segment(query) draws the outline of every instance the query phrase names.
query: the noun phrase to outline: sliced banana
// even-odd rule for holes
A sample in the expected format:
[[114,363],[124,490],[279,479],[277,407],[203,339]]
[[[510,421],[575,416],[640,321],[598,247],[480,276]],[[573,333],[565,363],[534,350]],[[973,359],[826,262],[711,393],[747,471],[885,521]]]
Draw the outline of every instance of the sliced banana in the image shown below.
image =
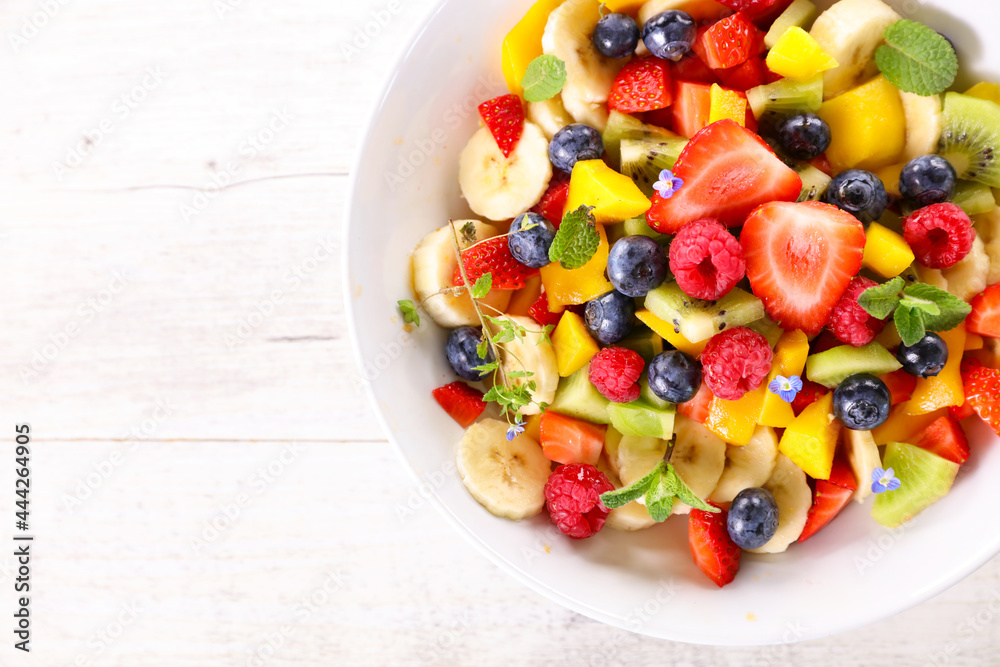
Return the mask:
[[922,266],[916,262],[912,267],[916,276],[918,281],[925,283],[946,291],[948,290],[948,282],[940,269],[934,269]]
[[484,419],[470,427],[458,445],[457,469],[469,493],[493,515],[518,521],[537,515],[544,505],[544,486],[550,474],[550,461],[543,455],[540,445],[524,433],[509,441],[506,437],[508,423],[494,419]]
[[461,153],[459,167],[459,180],[462,192],[474,213],[495,221],[507,220],[516,217],[536,204],[545,192],[552,174],[552,167],[548,155],[548,141],[540,128],[532,122],[525,122],[522,135],[510,156],[505,157],[489,130],[483,126],[474,134]]
[[[425,236],[412,253],[411,264],[414,291],[418,300],[424,302],[423,309],[439,325],[446,328],[454,328],[462,326],[478,326],[480,322],[472,303],[470,295],[466,292],[458,296],[438,293],[452,286],[452,280],[457,264],[453,233],[448,224]],[[454,223],[459,231],[468,221],[474,225],[477,241],[498,235],[499,230],[492,225],[475,220],[461,220]],[[512,294],[511,290],[492,290],[481,302],[502,311],[507,307]],[[469,244],[463,242],[459,233],[460,245],[463,249]]]
[[906,141],[903,158],[904,162],[936,152],[943,126],[943,110],[942,101],[940,95],[922,96],[907,92],[900,91],[901,98],[906,124]]
[[805,526],[809,510],[812,504],[812,493],[805,474],[802,470],[783,454],[779,454],[775,468],[770,479],[764,484],[764,488],[771,492],[777,503],[779,514],[778,527],[773,537],[760,548],[749,550],[753,553],[780,553],[785,551],[789,545],[798,540]]
[[987,284],[992,285],[1000,282],[1000,206],[989,212],[974,216],[973,221],[978,236],[983,240],[986,252],[990,260],[990,267],[987,276]]
[[844,428],[840,431],[847,454],[849,462],[857,482],[857,488],[853,495],[853,499],[862,504],[868,496],[872,495],[871,484],[872,474],[876,467],[881,467],[881,459],[877,445],[870,431],[859,431]]
[[696,21],[705,21],[721,19],[732,13],[731,9],[714,0],[651,0],[640,7],[638,15],[640,30],[651,17],[668,10],[679,10],[688,13]]
[[838,62],[839,66],[824,72],[824,98],[829,99],[851,88],[861,80],[878,73],[874,61],[875,49],[884,42],[883,34],[886,28],[901,19],[900,15],[880,0],[841,0],[818,16],[809,33],[824,51]]
[[650,472],[664,458],[668,446],[667,442],[658,438],[623,435],[616,446],[608,449],[609,460],[614,457],[614,467],[619,477],[624,485],[629,485],[640,479]]
[[986,251],[983,240],[977,234],[970,252],[959,262],[947,269],[942,270],[942,274],[947,282],[947,288],[950,293],[964,300],[969,301],[985,289],[991,264],[990,258]]
[[562,91],[562,102],[567,112],[578,122],[586,123],[603,132],[607,122],[607,111],[605,107],[615,76],[628,59],[617,60],[604,57],[594,47],[592,37],[594,29],[601,16],[599,0],[567,0],[550,14],[542,37],[543,53],[560,58],[566,65],[567,81]]
[[[606,527],[616,530],[632,532],[649,528],[656,524],[644,506],[637,501],[633,501],[619,508],[611,510],[606,521]],[[605,473],[616,489],[624,486],[614,470],[612,470],[610,463],[606,456],[602,456],[599,460],[597,466],[598,470]]]
[[524,371],[532,373],[530,377],[511,379],[512,383],[523,384],[534,380],[536,387],[531,394],[532,404],[520,410],[520,415],[529,416],[540,412],[539,403],[552,403],[559,381],[559,376],[554,351],[551,343],[543,339],[543,334],[538,332],[539,326],[534,320],[521,316],[507,316],[512,320],[529,331],[521,338],[502,344],[501,363],[505,373]]
[[540,128],[548,140],[552,139],[556,133],[564,127],[574,122],[573,118],[564,107],[560,94],[548,100],[537,102],[527,102],[526,107],[526,115],[528,120]]
[[[697,421],[678,415],[675,420],[675,444],[670,460],[678,475],[697,497],[706,499],[717,486],[725,468],[726,460],[726,444]],[[685,503],[677,502],[672,509],[672,514],[689,514],[692,508]]]
[[773,428],[759,426],[746,446],[727,446],[725,467],[722,475],[715,489],[711,495],[711,500],[717,503],[727,503],[732,501],[738,493],[744,489],[762,486],[771,476],[775,467],[779,451],[777,438]]

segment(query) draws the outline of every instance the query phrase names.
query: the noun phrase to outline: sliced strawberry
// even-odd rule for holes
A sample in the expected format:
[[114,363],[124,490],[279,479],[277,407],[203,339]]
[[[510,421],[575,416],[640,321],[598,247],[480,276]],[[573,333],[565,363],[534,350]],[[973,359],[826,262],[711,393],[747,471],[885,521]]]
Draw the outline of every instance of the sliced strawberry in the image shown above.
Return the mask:
[[980,418],[984,421],[1000,436],[1000,370],[985,367],[977,362],[972,362],[964,365],[962,372],[966,401]]
[[742,64],[749,58],[760,53],[763,42],[763,35],[744,13],[738,12],[731,16],[724,18],[700,31],[692,47],[695,53],[712,69],[728,69]]
[[[510,252],[506,236],[498,236],[489,238],[463,251],[462,258],[469,279],[473,284],[485,273],[492,273],[492,289],[520,289],[526,286],[527,279],[539,274],[539,270],[530,268],[516,261]],[[456,267],[453,277],[453,285],[458,286],[464,285],[460,267]]]
[[836,347],[844,345],[834,334],[825,328],[810,344],[810,354],[818,354]]
[[965,401],[961,406],[950,406],[948,409],[948,414],[957,421],[961,422],[961,421],[970,417],[976,414],[974,409],[969,401]]
[[769,13],[773,7],[779,0],[718,0],[719,3],[738,12],[743,12],[752,17]]
[[[839,457],[834,463],[834,470],[829,481],[817,479],[813,504],[808,512],[806,524],[798,540],[804,542],[833,520],[847,505],[852,498],[856,487],[853,474],[844,457]],[[850,486],[839,485],[833,482],[835,473],[841,481],[851,480]]]
[[512,153],[522,135],[525,119],[522,103],[519,97],[509,93],[480,104],[478,110],[484,124],[489,130],[506,158]]
[[673,89],[670,68],[666,61],[654,56],[647,56],[632,60],[620,70],[613,83],[607,103],[610,110],[617,110],[624,113],[644,112],[669,107],[673,100]]
[[542,215],[558,229],[562,220],[569,190],[570,175],[555,169],[554,174],[542,199],[530,210]]
[[832,177],[834,174],[833,169],[825,153],[810,161],[809,164],[815,167],[827,175]]
[[707,126],[710,117],[711,97],[711,85],[687,81],[676,81],[675,86],[675,92],[674,103],[672,107],[673,121],[673,127],[676,132],[686,137],[691,138],[700,130]]
[[647,221],[655,230],[668,234],[675,234],[686,223],[704,218],[715,218],[728,227],[742,226],[748,214],[763,203],[778,201],[795,201],[802,190],[801,179],[797,173],[783,163],[759,137],[731,120],[725,119],[712,124],[697,133],[682,151],[673,171],[675,176],[683,180],[683,186],[668,199],[663,199],[658,192],[652,196],[652,206],[647,213]]
[[809,380],[803,379],[803,389],[798,392],[792,403],[793,413],[797,416],[809,405],[822,398],[825,394],[829,393],[829,389],[815,382]]
[[727,528],[727,512],[714,513],[693,509],[689,517],[689,545],[696,565],[720,588],[733,581],[740,567],[741,550],[730,538]]
[[677,412],[682,415],[688,418],[703,424],[707,421],[711,403],[714,397],[712,392],[708,387],[706,383],[702,382],[699,391],[689,401],[677,405]]
[[930,451],[954,463],[961,464],[968,460],[970,453],[968,441],[963,429],[956,419],[949,415],[945,415],[932,422],[920,435],[914,444]]
[[988,287],[984,292],[974,298],[971,303],[972,311],[966,321],[967,331],[989,337],[1000,337],[1000,283]]
[[880,379],[885,383],[891,394],[891,403],[893,406],[903,402],[907,401],[912,397],[912,393],[916,386],[917,378],[904,370],[901,369],[881,376]]
[[719,72],[710,68],[695,53],[691,53],[672,66],[674,79],[692,82],[709,83],[719,83],[718,76]]
[[542,414],[540,424],[540,442],[543,453],[549,460],[564,464],[578,463],[596,465],[602,451],[607,427],[560,414],[549,410]]
[[792,4],[793,0],[776,0],[768,6],[766,2],[758,2],[756,7],[752,7],[744,10],[754,22],[759,27],[766,29]]
[[818,333],[829,319],[830,313],[860,269],[865,242],[865,234],[862,224],[850,214],[826,203],[808,201],[799,203],[774,202],[761,206],[749,216],[741,233],[748,277],[754,294],[763,301],[766,313],[786,330],[802,328],[809,336]]
[[739,66],[725,70],[719,70],[717,74],[727,88],[744,92],[750,89],[765,84],[767,69],[762,58],[754,56]]
[[653,126],[663,129],[672,130],[674,121],[673,110],[673,106],[668,108],[653,110],[636,115],[644,124]]
[[442,408],[463,428],[468,428],[482,414],[486,407],[486,403],[482,400],[484,394],[462,382],[454,382],[433,390],[432,395]]
[[558,324],[562,316],[562,312],[551,312],[548,300],[546,294],[543,292],[529,309],[529,314],[535,321],[544,326],[550,325],[554,326]]

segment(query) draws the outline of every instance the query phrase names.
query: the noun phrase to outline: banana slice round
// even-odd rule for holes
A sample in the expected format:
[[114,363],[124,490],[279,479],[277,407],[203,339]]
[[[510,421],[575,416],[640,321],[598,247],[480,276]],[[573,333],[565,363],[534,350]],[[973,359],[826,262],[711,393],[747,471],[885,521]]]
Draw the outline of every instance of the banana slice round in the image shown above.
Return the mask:
[[[606,527],[616,530],[630,532],[646,529],[656,525],[655,521],[650,517],[645,507],[636,500],[618,508],[611,510],[606,521]],[[596,467],[607,476],[616,489],[625,486],[612,468],[610,463],[606,456],[601,456]]]
[[496,419],[485,419],[471,426],[458,445],[457,468],[465,486],[472,496],[492,514],[514,520],[520,520],[537,515],[544,505],[544,486],[550,474],[550,462],[543,454],[540,446],[529,436],[522,434],[510,441],[506,439],[507,423]]
[[872,494],[871,485],[872,474],[876,467],[881,467],[881,459],[877,445],[870,431],[853,430],[844,428],[841,432],[849,462],[857,482],[857,488],[852,497],[855,501],[862,503]]
[[[699,422],[677,415],[674,430],[676,441],[670,460],[678,475],[696,496],[703,499],[707,498],[717,486],[725,468],[726,460],[726,443],[710,432]],[[691,506],[677,501],[673,507],[672,514],[690,514]]]
[[786,551],[789,545],[798,540],[805,526],[809,510],[812,504],[812,493],[805,474],[802,470],[783,454],[779,454],[775,468],[770,479],[764,484],[764,488],[771,492],[777,503],[779,514],[778,527],[773,537],[759,549],[748,550],[754,553],[780,553]]
[[[418,301],[424,302],[423,309],[439,325],[445,328],[454,328],[462,326],[479,326],[480,322],[472,303],[470,295],[466,292],[458,296],[451,294],[439,294],[442,290],[452,287],[452,281],[457,262],[452,231],[447,224],[425,236],[412,253],[411,264],[414,291]],[[456,228],[461,229],[468,221],[474,225],[477,240],[483,240],[499,234],[499,230],[492,225],[475,220],[454,221]],[[481,302],[502,311],[507,307],[512,294],[511,290],[492,290]],[[460,246],[464,249],[467,245],[460,237]]]
[[[974,226],[977,232],[977,236],[983,240],[986,252],[990,260],[990,266],[987,276],[987,284],[992,285],[1000,282],[1000,206],[989,212],[974,216]],[[994,191],[995,196],[999,191]]]
[[841,0],[819,15],[809,33],[824,51],[838,62],[839,66],[824,72],[824,98],[829,99],[851,88],[862,79],[879,73],[874,62],[874,53],[884,40],[883,35],[886,28],[902,18],[897,12],[880,0]]
[[543,335],[531,330],[536,330],[540,327],[534,320],[521,316],[507,316],[517,324],[529,330],[522,339],[517,339],[502,345],[501,362],[504,372],[526,371],[532,373],[531,377],[511,379],[511,383],[522,384],[535,381],[535,390],[531,392],[532,404],[522,409],[519,414],[526,416],[540,413],[539,403],[552,403],[559,381],[558,369],[552,344],[543,339]]
[[640,479],[650,472],[665,456],[667,449],[667,442],[658,438],[623,435],[617,445],[609,447],[606,438],[606,449],[609,459],[614,459],[614,468],[623,485],[629,485]]
[[950,268],[942,270],[942,274],[947,283],[947,290],[952,294],[963,300],[969,301],[985,289],[990,271],[991,261],[986,251],[983,240],[977,234],[970,252],[962,260]]
[[557,132],[574,121],[563,105],[561,95],[557,95],[550,99],[539,102],[527,102],[526,107],[526,115],[528,120],[540,128],[548,140],[552,139]]
[[936,152],[943,127],[943,110],[942,101],[940,95],[922,96],[911,93],[900,91],[900,95],[906,123],[906,142],[902,161],[907,162],[915,158]]
[[730,503],[739,492],[747,488],[761,487],[771,476],[775,467],[779,451],[777,436],[771,427],[758,427],[746,446],[727,446],[725,468],[717,486],[711,495],[711,500],[717,503]]
[[548,142],[540,127],[526,120],[521,138],[508,158],[504,155],[489,130],[483,126],[474,134],[461,153],[459,165],[459,180],[462,192],[474,213],[495,221],[502,221],[516,217],[538,203],[547,189],[552,173],[552,166],[548,156]]
[[732,13],[731,9],[714,0],[651,0],[642,5],[638,13],[638,23],[641,29],[649,19],[658,14],[668,10],[679,10],[688,13],[696,21],[714,21],[725,17]]

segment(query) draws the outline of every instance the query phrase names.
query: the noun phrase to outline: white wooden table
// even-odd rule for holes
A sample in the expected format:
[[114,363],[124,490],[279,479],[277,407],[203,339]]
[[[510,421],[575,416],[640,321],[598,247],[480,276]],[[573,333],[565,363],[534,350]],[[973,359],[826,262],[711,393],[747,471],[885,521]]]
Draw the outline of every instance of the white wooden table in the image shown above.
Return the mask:
[[[32,531],[35,535],[32,665],[248,665],[837,664],[999,664],[1000,559],[924,606],[846,636],[775,649],[724,650],[674,644],[621,633],[560,608],[501,573],[424,505],[403,522],[397,511],[412,498],[412,484],[351,382],[354,369],[344,324],[338,253],[348,171],[365,118],[390,64],[435,0],[276,1],[254,0],[7,0],[0,5],[0,53],[1,283],[0,368],[3,374],[0,517],[13,521],[13,423],[30,422],[34,432]],[[28,657],[11,647],[14,558],[6,547],[0,557],[0,617],[4,618],[0,665],[28,664]],[[352,43],[380,13],[388,24],[369,26],[372,37]]]

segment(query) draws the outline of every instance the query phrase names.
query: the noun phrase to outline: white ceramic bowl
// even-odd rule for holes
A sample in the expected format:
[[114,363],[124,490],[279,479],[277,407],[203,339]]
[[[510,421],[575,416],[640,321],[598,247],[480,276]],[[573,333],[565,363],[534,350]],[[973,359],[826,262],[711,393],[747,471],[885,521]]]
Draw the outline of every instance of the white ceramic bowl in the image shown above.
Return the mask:
[[[816,638],[863,626],[918,604],[964,578],[1000,551],[1000,531],[985,529],[995,524],[995,480],[1000,473],[1000,441],[980,422],[970,429],[973,454],[947,497],[895,532],[882,528],[869,517],[870,506],[851,505],[842,516],[809,541],[777,556],[745,556],[736,582],[719,590],[691,562],[683,518],[637,534],[606,530],[586,541],[561,538],[545,515],[520,524],[491,516],[467,493],[454,468],[454,449],[463,432],[433,401],[430,390],[452,379],[443,354],[444,333],[430,321],[411,335],[403,332],[395,301],[410,297],[407,256],[423,235],[452,218],[469,216],[457,183],[457,158],[476,125],[476,104],[505,91],[499,61],[501,39],[534,0],[444,0],[420,28],[393,71],[373,115],[353,172],[347,227],[345,292],[351,333],[371,400],[388,436],[445,516],[489,557],[529,587],[584,615],[647,635],[688,642],[718,645],[763,645]],[[975,37],[1000,33],[1000,15],[988,0],[891,1],[905,17],[920,20],[945,33],[959,45],[964,79],[1000,71],[1000,41]]]

